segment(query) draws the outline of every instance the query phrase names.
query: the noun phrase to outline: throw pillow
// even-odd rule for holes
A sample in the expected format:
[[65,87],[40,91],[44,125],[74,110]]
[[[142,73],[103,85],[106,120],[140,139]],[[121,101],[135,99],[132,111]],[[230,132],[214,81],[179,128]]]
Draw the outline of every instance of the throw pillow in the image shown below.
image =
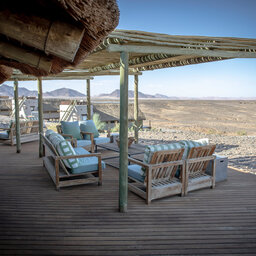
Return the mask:
[[78,121],[72,122],[61,121],[61,126],[63,134],[67,134],[71,135],[78,140],[79,140],[83,139],[81,138],[80,129]]
[[[99,133],[93,121],[94,120],[86,120],[88,121],[84,121],[80,123],[80,127],[81,131],[85,132],[89,132],[94,134],[94,138],[98,138],[99,137]],[[84,139],[88,140],[90,139],[90,135],[86,135],[85,134]]]
[[[69,141],[65,141],[65,140],[61,142],[57,145],[57,152],[58,152],[60,156],[73,156],[77,154],[75,152]],[[73,158],[71,159],[67,159],[63,160],[65,166],[71,169],[79,167],[79,162],[77,158]]]

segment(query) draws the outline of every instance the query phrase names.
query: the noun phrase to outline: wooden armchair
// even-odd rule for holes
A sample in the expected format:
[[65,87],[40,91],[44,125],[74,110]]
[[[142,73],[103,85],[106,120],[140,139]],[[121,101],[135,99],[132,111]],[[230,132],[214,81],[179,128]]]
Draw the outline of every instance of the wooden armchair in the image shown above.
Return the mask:
[[[63,136],[63,137],[68,139],[72,141],[72,143],[73,147],[82,146],[80,147],[85,147],[90,146],[90,150],[93,154],[95,148],[94,143],[94,134],[92,133],[80,131],[81,135],[81,138],[84,138],[84,135],[88,135],[90,136],[90,140],[87,140],[81,139],[81,141],[77,141],[72,135],[68,134],[64,134],[62,130],[61,125],[57,125],[56,128],[57,128],[57,132]],[[86,141],[90,141],[90,143],[82,144]]]
[[[185,176],[185,162],[182,158],[184,152],[184,148],[180,149],[158,151],[153,154],[150,164],[146,164],[130,157],[129,156],[128,160],[136,165],[128,165],[128,186],[130,190],[145,199],[148,204],[155,199],[173,195],[177,194],[181,194],[183,196],[184,192]],[[180,178],[176,178],[175,175],[179,167],[181,171]],[[145,171],[142,170],[141,167],[145,169]]]
[[[216,145],[206,145],[208,146],[203,146],[191,148],[189,152],[188,156],[186,160],[186,169],[185,174],[186,172],[185,187],[185,196],[188,192],[199,189],[206,187],[209,187],[214,188],[215,186],[215,166],[216,166],[215,162],[216,156],[213,155],[214,151],[215,151]],[[205,173],[209,161],[213,161],[212,167],[212,171],[211,175]]]
[[[21,121],[20,124],[20,139],[21,143],[29,142],[31,141],[35,141],[39,139],[39,134],[38,136],[39,128],[39,121],[34,121]],[[12,122],[9,128],[0,129],[3,130],[0,132],[2,136],[4,137],[0,136],[0,142],[1,142],[12,145],[16,145],[16,126],[15,122]]]

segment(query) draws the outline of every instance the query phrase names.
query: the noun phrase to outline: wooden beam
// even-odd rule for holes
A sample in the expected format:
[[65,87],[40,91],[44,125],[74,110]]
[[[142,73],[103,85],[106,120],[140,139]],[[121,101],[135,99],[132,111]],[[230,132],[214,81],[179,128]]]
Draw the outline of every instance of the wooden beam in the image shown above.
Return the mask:
[[[120,71],[112,71],[92,72],[67,72],[63,71],[65,72],[60,73],[57,75],[51,75],[46,77],[42,77],[42,80],[82,80],[89,79],[93,80],[94,79],[93,76],[105,76],[120,75]],[[16,77],[19,81],[34,81],[38,79],[36,77],[31,75],[22,74],[18,73],[20,74],[14,74],[10,79],[9,77],[8,81],[14,81]],[[133,71],[129,70],[129,75],[142,75],[142,72],[137,71]]]
[[16,135],[16,152],[19,153],[21,152],[21,148],[20,133],[20,126],[19,109],[19,105],[18,88],[18,82],[17,78],[14,82],[14,93],[15,109],[15,119]]
[[217,57],[230,58],[256,58],[256,52],[242,51],[236,50],[238,51],[216,50],[194,49],[190,48],[186,48],[170,47],[161,46],[131,45],[119,45],[111,44],[106,48],[110,52],[120,52],[125,51],[135,53],[143,53],[141,54],[150,53],[160,53],[178,55],[188,55]]
[[50,72],[52,65],[52,61],[38,54],[31,51],[28,51],[20,47],[15,46],[4,42],[0,42],[0,57],[1,55],[6,58],[15,60],[19,62],[24,63],[36,68],[41,69],[47,72]]
[[73,61],[78,50],[85,31],[83,28],[79,28],[73,25],[67,23],[56,21],[51,21],[47,19],[39,17],[33,16],[19,15],[15,14],[5,11],[0,11],[0,33],[5,35],[10,38],[12,38],[25,44],[43,51],[47,54],[51,54],[59,57],[65,60],[69,61]]
[[135,124],[134,131],[135,143],[138,144],[138,133],[139,129],[138,124],[139,126],[138,119],[138,76],[136,75],[134,75],[134,116]]
[[[38,80],[38,109],[39,127],[39,134],[43,133],[43,105],[42,94],[43,96],[42,89],[42,81],[41,77],[38,77],[37,82]],[[42,157],[43,155],[43,143],[40,135],[39,138],[39,157]]]
[[129,54],[126,52],[121,52],[120,57],[120,154],[119,161],[120,165],[119,174],[119,212],[127,212],[128,194],[128,64]]
[[90,87],[90,79],[87,79],[87,119],[90,120],[91,120],[91,102]]

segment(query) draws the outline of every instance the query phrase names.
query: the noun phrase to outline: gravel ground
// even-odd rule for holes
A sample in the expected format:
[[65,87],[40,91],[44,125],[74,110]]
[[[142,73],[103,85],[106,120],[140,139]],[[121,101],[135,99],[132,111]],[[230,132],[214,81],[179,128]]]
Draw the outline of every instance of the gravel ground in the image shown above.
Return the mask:
[[229,166],[237,168],[250,173],[256,174],[256,136],[228,136],[216,134],[207,134],[191,131],[186,131],[167,129],[158,130],[154,129],[155,130],[144,131],[140,131],[139,136],[139,143],[148,145],[164,143],[168,143],[181,140],[189,140],[205,138],[209,138],[211,144],[217,144],[216,152],[220,155],[227,156],[229,161]]

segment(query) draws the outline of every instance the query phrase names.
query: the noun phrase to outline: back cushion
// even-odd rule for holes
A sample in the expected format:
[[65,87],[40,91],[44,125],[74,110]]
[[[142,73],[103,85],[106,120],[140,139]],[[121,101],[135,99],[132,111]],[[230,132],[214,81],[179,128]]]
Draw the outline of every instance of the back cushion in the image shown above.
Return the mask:
[[[65,141],[65,140],[58,144],[56,149],[60,156],[72,156],[76,155],[76,153],[71,145],[69,141]],[[71,158],[73,159],[69,159],[63,160],[63,161],[66,167],[70,168],[72,168],[70,169],[79,167],[79,162],[77,158]]]
[[79,140],[83,139],[81,138],[80,129],[78,121],[72,122],[61,121],[61,126],[63,134],[67,134],[71,135],[75,138]]
[[183,140],[179,142],[184,145],[185,148],[183,156],[183,159],[187,159],[188,154],[191,148],[196,147],[202,146],[209,145],[209,139],[207,138],[202,138],[204,139],[194,140]]
[[53,130],[49,129],[45,132],[45,136],[48,138],[50,135],[51,134],[55,133]]
[[146,147],[144,155],[144,159],[143,162],[147,164],[150,164],[153,154],[158,151],[167,150],[171,150],[184,148],[185,146],[179,142],[175,143],[167,144],[151,145]]
[[[81,131],[86,132],[92,133],[94,134],[94,138],[98,138],[99,137],[99,133],[93,121],[94,120],[88,120],[86,121],[80,122],[80,127]],[[88,140],[90,139],[90,136],[89,135],[85,135],[85,139]]]
[[65,139],[61,135],[54,132],[55,133],[51,133],[48,137],[49,141],[52,143],[55,148],[57,147],[60,142],[65,141]]

